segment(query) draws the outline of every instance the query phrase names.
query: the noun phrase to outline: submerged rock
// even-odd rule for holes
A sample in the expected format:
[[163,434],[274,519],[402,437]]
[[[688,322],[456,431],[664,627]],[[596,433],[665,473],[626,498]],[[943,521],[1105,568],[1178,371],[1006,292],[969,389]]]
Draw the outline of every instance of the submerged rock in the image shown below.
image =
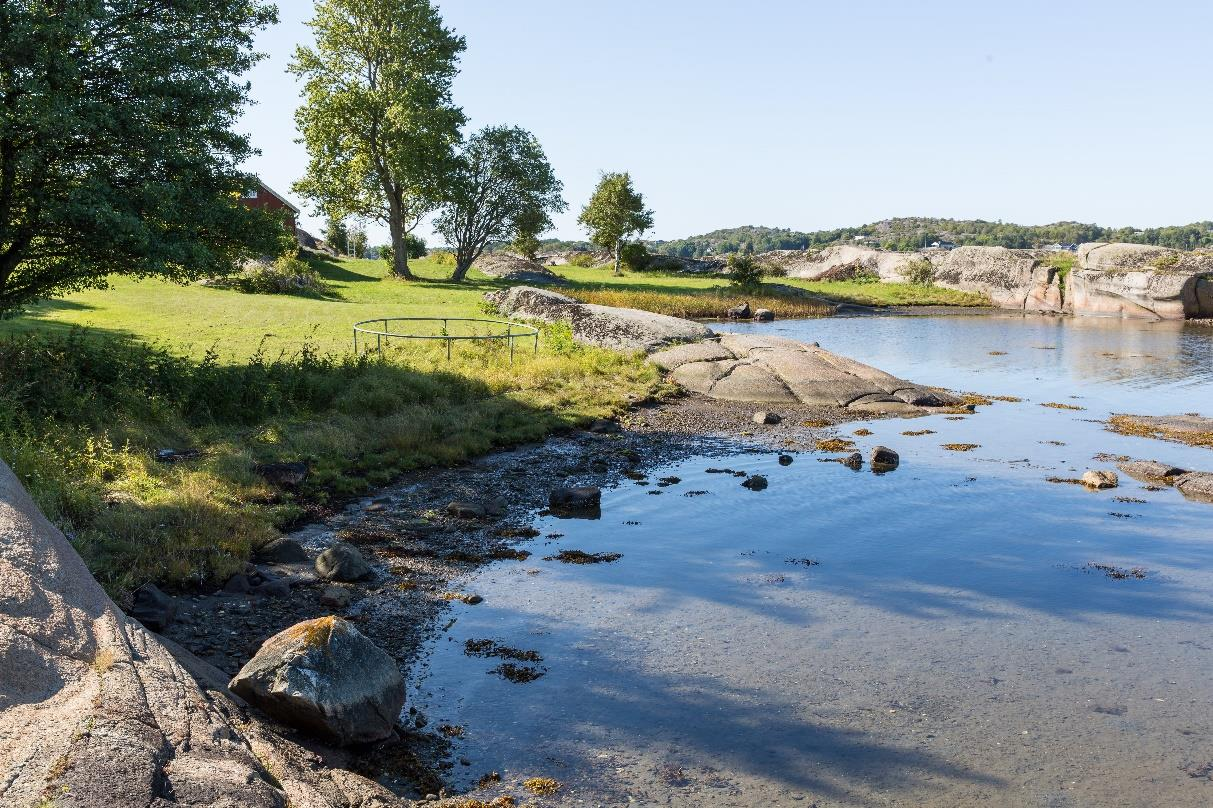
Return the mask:
[[768,481],[766,477],[762,475],[753,475],[741,483],[742,486],[750,490],[755,491],[765,490],[768,486]]
[[553,490],[549,497],[549,507],[555,511],[568,511],[589,510],[599,507],[601,502],[601,491],[597,486],[573,487],[572,488],[564,487]]
[[839,461],[843,465],[854,470],[861,470],[863,463],[862,455],[858,452],[854,452]]
[[320,554],[315,563],[316,572],[322,577],[330,580],[346,582],[356,581],[370,576],[373,572],[362,555],[356,547],[344,542],[337,542]]
[[1088,488],[1098,490],[1116,488],[1119,484],[1118,476],[1114,472],[1103,470],[1088,470],[1082,475],[1081,480],[1082,484]]
[[230,689],[280,721],[342,744],[374,742],[391,736],[405,698],[405,683],[394,660],[344,619],[330,616],[302,622],[270,638],[230,682]]

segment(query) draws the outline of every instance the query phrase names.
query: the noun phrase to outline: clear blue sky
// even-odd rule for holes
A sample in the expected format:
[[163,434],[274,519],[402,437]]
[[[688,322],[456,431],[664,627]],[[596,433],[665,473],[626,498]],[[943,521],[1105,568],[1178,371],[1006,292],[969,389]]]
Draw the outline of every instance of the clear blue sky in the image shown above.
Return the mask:
[[[656,213],[655,238],[676,238],[722,227],[756,224],[814,230],[910,214],[1039,223],[1068,219],[1111,225],[1151,226],[1213,219],[1213,2],[1150,2],[1027,2],[726,0],[450,0],[439,4],[445,20],[468,40],[454,94],[475,127],[510,122],[536,133],[564,184],[571,210],[557,219],[557,236],[581,238],[575,218],[602,170],[628,170]],[[302,173],[307,159],[292,122],[299,89],[284,69],[296,44],[308,39],[309,0],[280,0],[281,23],[258,40],[270,57],[250,75],[257,104],[241,122],[263,153],[250,167],[281,193]],[[320,224],[305,215],[303,226],[318,232]]]

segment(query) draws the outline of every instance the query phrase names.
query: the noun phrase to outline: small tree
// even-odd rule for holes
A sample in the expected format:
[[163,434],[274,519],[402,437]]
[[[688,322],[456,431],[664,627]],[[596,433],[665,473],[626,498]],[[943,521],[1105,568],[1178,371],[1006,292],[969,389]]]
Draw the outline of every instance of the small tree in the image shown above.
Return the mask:
[[408,252],[409,259],[419,259],[425,257],[428,251],[424,240],[415,234],[411,233],[406,235],[404,242]]
[[578,222],[586,228],[592,242],[615,253],[614,275],[621,275],[621,247],[626,239],[639,235],[653,226],[653,211],[645,209],[643,196],[634,190],[629,173],[607,173],[602,176],[589,202],[582,210]]
[[735,253],[728,258],[729,277],[731,285],[738,290],[751,292],[760,288],[763,282],[764,267],[750,255]]
[[551,226],[550,213],[564,210],[567,206],[561,196],[562,184],[556,177],[537,139],[530,133],[518,127],[487,127],[471,137],[458,155],[456,171],[448,192],[449,201],[442,207],[433,227],[453,249],[456,258],[452,280],[461,281],[490,241],[511,241],[517,237],[522,226],[537,227],[539,233]]
[[451,101],[451,86],[465,40],[444,27],[439,13],[428,0],[318,0],[311,26],[317,45],[298,48],[290,70],[306,80],[304,105],[296,112],[296,122],[310,156],[306,176],[293,187],[328,213],[387,223],[393,246],[394,274],[411,279],[404,239],[441,200],[464,115]]
[[349,245],[349,231],[344,221],[330,216],[326,223],[324,238],[330,249],[339,254],[347,254]]
[[350,230],[349,238],[350,242],[350,250],[354,257],[361,259],[366,257],[366,250],[368,242],[368,238],[365,229],[360,226],[356,226]]
[[526,210],[516,220],[517,231],[514,240],[511,245],[511,249],[523,257],[532,260],[536,259],[541,245],[539,236],[551,227],[551,219],[545,211],[537,210]]
[[231,130],[248,100],[248,84],[238,78],[260,59],[252,45],[255,32],[276,21],[274,6],[259,0],[123,0],[119,2],[0,2],[0,312],[40,298],[87,288],[104,288],[112,273],[180,281],[231,273],[243,258],[283,253],[289,240],[279,218],[242,204],[241,197],[257,187],[252,177],[236,167],[256,153],[247,138]]

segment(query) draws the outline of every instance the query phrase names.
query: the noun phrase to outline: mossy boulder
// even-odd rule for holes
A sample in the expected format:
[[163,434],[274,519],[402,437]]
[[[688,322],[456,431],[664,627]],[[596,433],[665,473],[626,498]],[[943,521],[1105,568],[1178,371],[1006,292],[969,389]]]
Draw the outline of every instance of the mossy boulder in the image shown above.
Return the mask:
[[395,661],[346,620],[332,616],[301,622],[268,639],[230,683],[231,690],[280,721],[342,745],[382,740],[390,736],[405,700],[405,684]]

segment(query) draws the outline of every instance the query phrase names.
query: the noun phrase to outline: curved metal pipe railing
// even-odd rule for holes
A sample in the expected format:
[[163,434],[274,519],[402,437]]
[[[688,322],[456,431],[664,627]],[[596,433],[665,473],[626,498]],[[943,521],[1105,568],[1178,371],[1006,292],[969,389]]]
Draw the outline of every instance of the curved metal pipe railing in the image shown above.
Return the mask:
[[[375,337],[375,350],[382,354],[384,342],[393,339],[418,340],[441,340],[445,342],[447,359],[451,359],[452,344],[456,341],[469,340],[503,340],[508,344],[511,364],[513,362],[516,339],[533,339],[534,353],[538,353],[539,329],[518,323],[508,321],[478,318],[408,317],[389,318],[377,318],[355,323],[353,329],[355,355],[359,354],[360,334],[364,350],[369,350],[370,337]],[[472,323],[505,326],[505,333],[458,335],[447,334],[451,323]],[[408,333],[398,333],[389,323],[416,323],[420,322],[442,323],[442,334],[435,335]],[[372,328],[371,325],[381,325],[381,328]]]

